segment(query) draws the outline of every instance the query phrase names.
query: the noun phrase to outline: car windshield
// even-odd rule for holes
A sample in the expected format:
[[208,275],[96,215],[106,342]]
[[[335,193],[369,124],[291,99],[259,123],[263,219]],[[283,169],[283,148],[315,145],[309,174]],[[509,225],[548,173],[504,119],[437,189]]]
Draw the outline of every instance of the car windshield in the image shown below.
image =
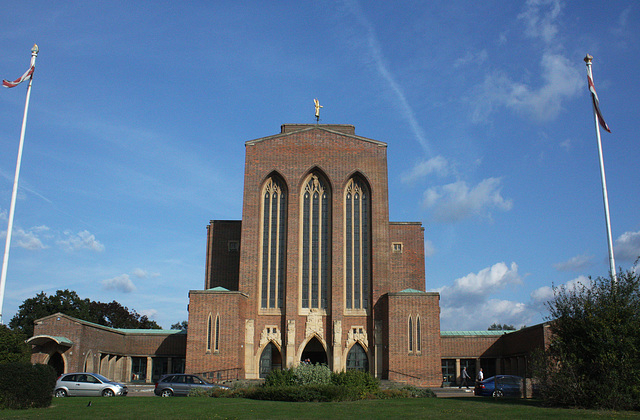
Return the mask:
[[105,382],[111,382],[111,380],[99,374],[91,374],[94,376],[100,380],[100,381]]

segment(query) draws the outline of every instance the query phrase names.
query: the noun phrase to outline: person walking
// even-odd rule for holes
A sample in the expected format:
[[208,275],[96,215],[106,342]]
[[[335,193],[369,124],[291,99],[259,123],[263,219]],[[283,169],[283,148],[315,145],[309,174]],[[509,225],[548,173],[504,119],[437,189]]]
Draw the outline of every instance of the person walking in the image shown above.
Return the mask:
[[477,382],[482,382],[484,379],[483,369],[481,367],[477,375]]
[[467,381],[468,379],[472,379],[471,378],[467,372],[466,367],[464,367],[461,376],[462,380],[460,385],[459,388],[459,389],[463,388],[461,387],[465,385],[468,390],[469,388]]

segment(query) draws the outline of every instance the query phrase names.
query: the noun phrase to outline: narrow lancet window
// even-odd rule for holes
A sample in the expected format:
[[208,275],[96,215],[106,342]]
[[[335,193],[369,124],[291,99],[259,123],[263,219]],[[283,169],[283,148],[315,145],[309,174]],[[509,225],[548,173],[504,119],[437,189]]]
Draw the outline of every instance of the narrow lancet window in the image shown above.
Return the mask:
[[345,191],[345,298],[346,310],[369,309],[370,267],[370,222],[369,217],[370,199],[368,189],[363,181],[356,177],[351,179],[347,184]]

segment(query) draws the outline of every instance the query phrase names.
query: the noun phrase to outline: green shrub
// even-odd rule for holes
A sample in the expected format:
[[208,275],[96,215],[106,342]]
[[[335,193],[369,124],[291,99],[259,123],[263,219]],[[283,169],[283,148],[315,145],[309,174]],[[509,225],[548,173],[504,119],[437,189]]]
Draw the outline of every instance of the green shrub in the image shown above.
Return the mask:
[[247,391],[245,395],[246,398],[262,400],[298,402],[319,402],[342,401],[347,401],[359,399],[357,395],[355,395],[354,390],[333,384],[313,384],[311,385],[299,385],[279,386],[257,387]]
[[0,408],[14,409],[41,408],[50,406],[56,381],[56,372],[51,366],[39,364],[21,363],[2,363],[0,366]]
[[216,387],[208,389],[195,387],[190,390],[188,394],[189,397],[211,397],[218,398],[227,397],[231,390],[224,389]]
[[293,369],[294,376],[295,376],[297,385],[318,384],[331,384],[331,371],[327,365],[319,364],[308,364],[304,363],[299,365]]
[[380,381],[367,372],[361,371],[350,370],[337,373],[332,373],[331,378],[332,383],[350,388],[355,388],[362,392],[373,393],[379,389]]
[[296,385],[296,378],[293,369],[285,369],[283,370],[273,370],[269,373],[265,379],[264,386],[279,386]]
[[310,384],[327,384],[331,383],[332,373],[328,366],[320,364],[301,364],[291,369],[274,370],[269,373],[265,379],[264,387],[277,386],[307,385]]

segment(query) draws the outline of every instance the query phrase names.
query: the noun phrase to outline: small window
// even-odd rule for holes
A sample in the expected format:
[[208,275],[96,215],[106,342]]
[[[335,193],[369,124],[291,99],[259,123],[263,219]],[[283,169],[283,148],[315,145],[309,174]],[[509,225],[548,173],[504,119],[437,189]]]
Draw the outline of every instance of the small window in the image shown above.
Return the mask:
[[239,241],[231,240],[233,241],[228,241],[228,251],[231,252],[238,252],[239,250]]
[[399,242],[396,242],[392,243],[392,249],[393,253],[402,253],[403,251],[403,243]]

